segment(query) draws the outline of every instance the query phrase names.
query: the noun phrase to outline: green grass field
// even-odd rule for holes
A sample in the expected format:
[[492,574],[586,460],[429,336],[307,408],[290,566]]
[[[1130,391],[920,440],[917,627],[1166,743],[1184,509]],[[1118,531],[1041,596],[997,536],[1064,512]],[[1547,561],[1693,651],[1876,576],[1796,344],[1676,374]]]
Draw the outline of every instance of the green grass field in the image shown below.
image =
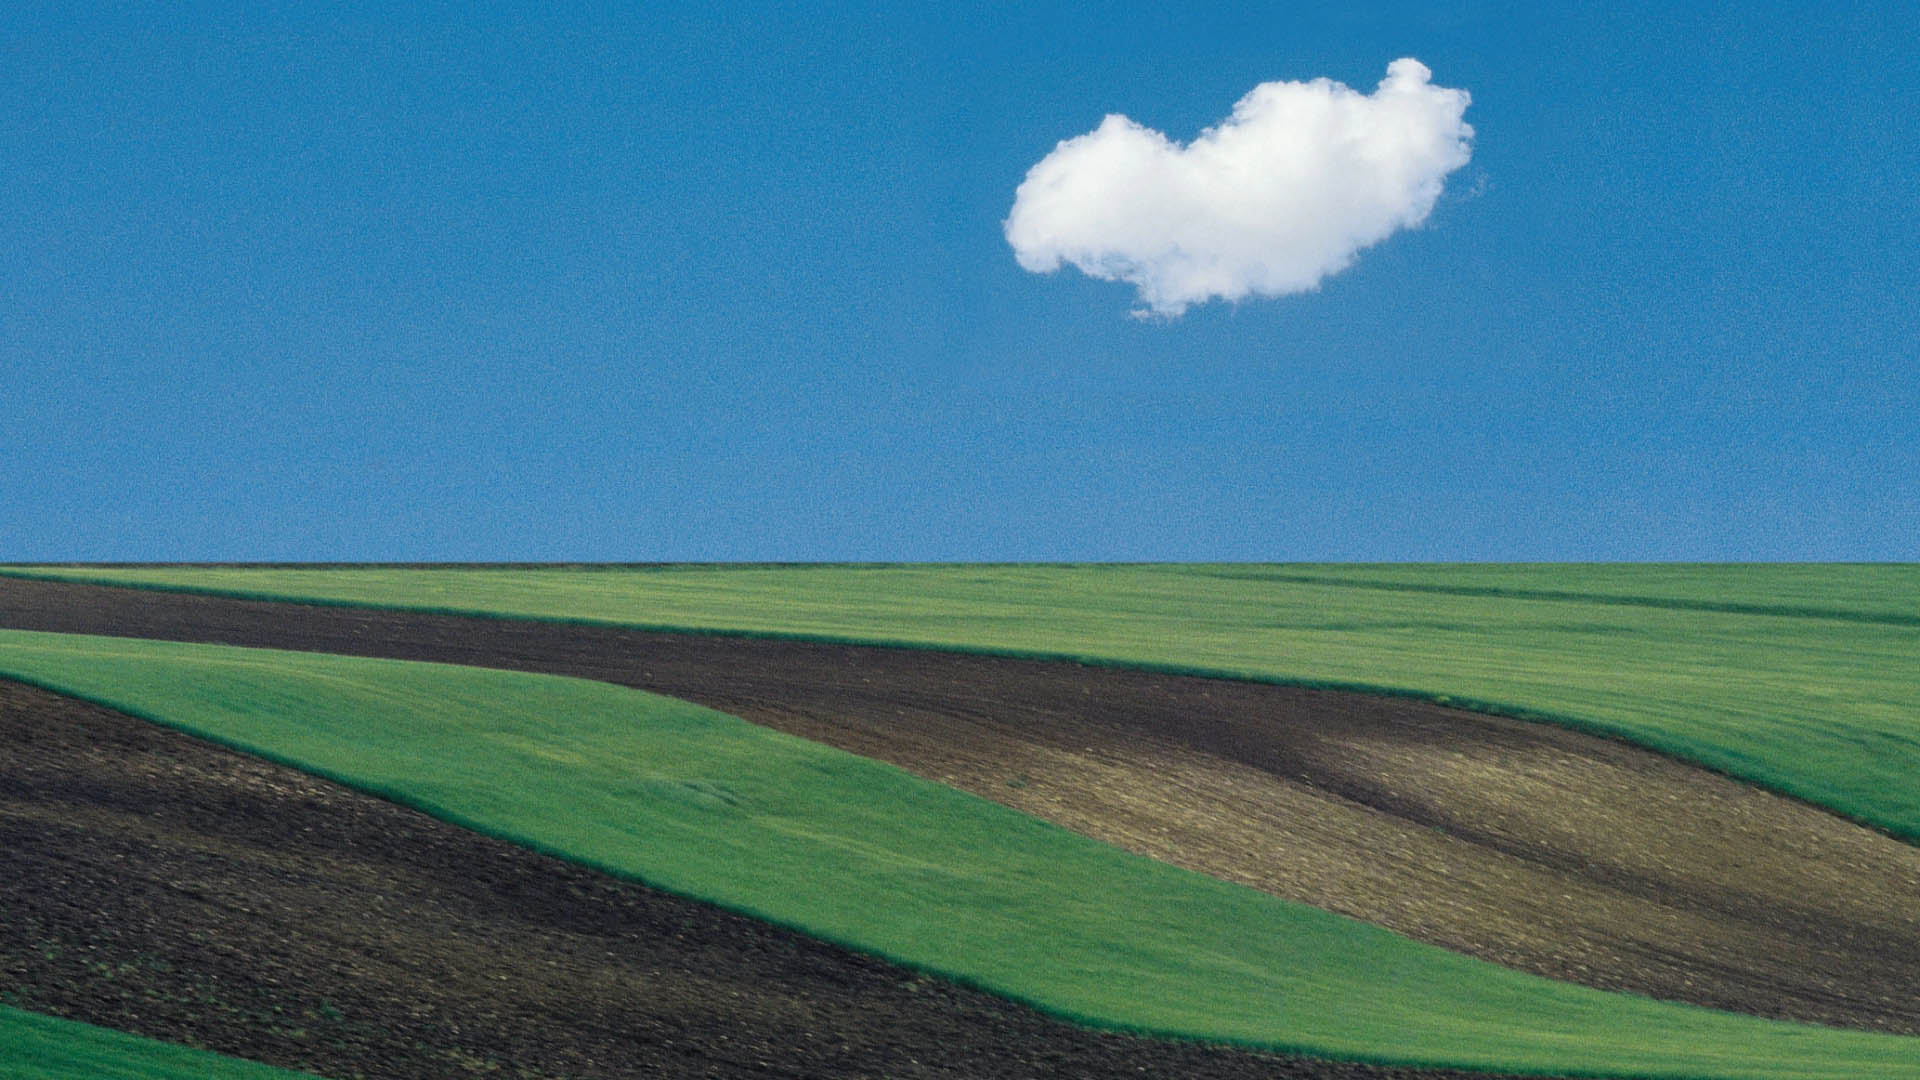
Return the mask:
[[342,603],[1050,655],[1285,681],[1388,689],[1615,734],[1839,811],[1910,841],[1920,841],[1920,564],[1896,565],[1560,565],[880,566],[515,569],[30,568],[5,572]]
[[1920,1040],[1785,1024],[1602,992],[1514,973],[1349,920],[1128,854],[901,771],[687,704],[604,684],[513,672],[148,641],[0,631],[0,673],[155,719],[412,804],[449,820],[855,946],[1098,1024],[1361,1058],[1575,1075],[1711,1078],[1920,1078]]
[[0,1006],[0,1076],[10,1080],[311,1080],[309,1074],[293,1072],[96,1027]]

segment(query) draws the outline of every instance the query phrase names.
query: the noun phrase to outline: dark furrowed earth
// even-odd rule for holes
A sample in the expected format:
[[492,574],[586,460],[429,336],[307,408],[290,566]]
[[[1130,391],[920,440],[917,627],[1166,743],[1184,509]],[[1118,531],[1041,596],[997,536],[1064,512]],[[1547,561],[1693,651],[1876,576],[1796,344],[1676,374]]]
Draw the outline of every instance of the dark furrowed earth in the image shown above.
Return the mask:
[[1920,850],[1805,806],[1627,746],[1563,731],[1402,700],[985,657],[246,601],[0,578],[0,625],[434,660],[586,676],[670,694],[886,761],[1151,856],[1379,923],[1421,939],[1554,977],[1755,1014],[1920,1034]]

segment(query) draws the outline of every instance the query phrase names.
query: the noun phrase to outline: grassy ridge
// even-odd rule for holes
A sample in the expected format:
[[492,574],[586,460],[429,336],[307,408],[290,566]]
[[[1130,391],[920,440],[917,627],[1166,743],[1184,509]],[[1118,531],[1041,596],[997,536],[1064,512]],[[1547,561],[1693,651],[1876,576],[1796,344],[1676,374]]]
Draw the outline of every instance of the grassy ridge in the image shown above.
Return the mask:
[[9,1080],[311,1080],[309,1074],[293,1072],[88,1025],[0,1006],[0,1075]]
[[900,566],[581,568],[38,568],[8,572],[329,602],[1053,655],[1280,680],[1405,691],[1616,734],[1800,797],[1920,843],[1920,656],[1920,565],[1634,566],[1613,565],[963,566]]
[[1703,1078],[1920,1078],[1920,1040],[1777,1023],[1597,991],[1527,976],[1404,939],[1376,928],[1125,853],[901,771],[687,704],[589,681],[481,669],[146,641],[0,631],[0,672],[156,719],[422,807],[450,820],[848,943],[1095,1023],[1358,1058],[1563,1074]]

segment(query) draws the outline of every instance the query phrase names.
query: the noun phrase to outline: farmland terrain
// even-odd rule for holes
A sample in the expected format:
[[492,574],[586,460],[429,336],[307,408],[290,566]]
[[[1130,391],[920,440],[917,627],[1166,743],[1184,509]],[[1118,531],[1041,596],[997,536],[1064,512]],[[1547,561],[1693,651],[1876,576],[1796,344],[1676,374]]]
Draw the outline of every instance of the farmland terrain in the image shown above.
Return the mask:
[[1324,1080],[1468,1080],[1486,1075],[1322,1062],[1091,1031],[1002,1000],[703,904],[616,879],[135,718],[15,683],[0,688],[0,969],[18,1006],[339,1077],[439,1079],[461,1075],[604,1077],[1180,1077]]
[[481,667],[230,646],[0,629],[0,674],[370,792],[455,825],[974,986],[1095,1027],[1373,1063],[1671,1080],[1920,1080],[1920,1039],[1783,1022],[1604,991],[1516,971],[1113,847],[904,770],[683,701],[599,681]]
[[1915,849],[1806,807],[1640,751],[1569,732],[1411,702],[1059,664],[781,641],[651,634],[608,628],[313,607],[9,581],[0,586],[0,624],[440,660],[576,674],[669,693],[887,761],[1148,854],[1362,917],[1460,950],[1578,981],[1774,1016],[1893,1031],[1915,1030]]
[[216,567],[0,567],[0,573],[307,602],[622,625],[631,629],[712,632],[955,650],[1408,695],[1618,737],[1811,802],[1920,844],[1920,644],[1920,564],[1850,565],[819,565]]

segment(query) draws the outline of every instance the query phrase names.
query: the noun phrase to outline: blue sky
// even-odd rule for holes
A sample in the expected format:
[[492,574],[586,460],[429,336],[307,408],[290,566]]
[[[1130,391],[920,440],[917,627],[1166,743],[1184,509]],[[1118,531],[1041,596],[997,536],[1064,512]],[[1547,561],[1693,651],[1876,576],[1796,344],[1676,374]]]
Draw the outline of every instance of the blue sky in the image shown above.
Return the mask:
[[[912,5],[582,7],[564,17],[531,5],[260,13],[262,5],[4,6],[0,30],[0,560],[1115,560],[1920,559],[1920,5],[1243,5],[1190,3],[1017,7],[999,14]],[[1021,269],[1001,229],[1027,169],[1111,112],[1188,141],[1262,81],[1330,78],[1367,92],[1405,55],[1472,96],[1473,151],[1420,228],[1397,233],[1310,293],[1194,306],[1178,319],[1135,319],[1128,285]]]

